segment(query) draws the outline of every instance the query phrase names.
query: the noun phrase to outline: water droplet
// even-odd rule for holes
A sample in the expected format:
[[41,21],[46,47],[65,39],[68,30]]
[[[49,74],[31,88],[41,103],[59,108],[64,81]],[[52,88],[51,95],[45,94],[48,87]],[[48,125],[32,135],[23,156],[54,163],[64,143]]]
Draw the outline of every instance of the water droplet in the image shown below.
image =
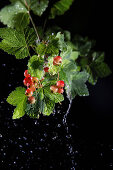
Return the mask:
[[103,153],[100,153],[100,156],[103,156]]
[[3,155],[6,156],[6,153],[4,151]]
[[13,85],[9,84],[7,85],[10,87]]
[[111,168],[113,165],[111,162],[109,165]]
[[47,133],[44,133],[44,137],[47,137]]
[[3,67],[7,66],[5,65],[7,64],[2,64]]
[[56,136],[52,138],[54,140],[58,137]]
[[33,152],[31,149],[30,153],[32,154]]
[[27,140],[27,138],[23,136],[23,139],[26,140]]
[[61,124],[58,124],[57,127],[61,127]]
[[0,138],[2,138],[2,134],[0,134]]
[[21,152],[25,154],[26,152],[22,150]]
[[17,160],[20,158],[17,156],[16,159]]
[[78,151],[76,149],[75,153],[78,154]]
[[42,148],[40,147],[37,149],[42,150]]
[[28,144],[30,143],[26,143],[26,146],[30,145]]
[[68,139],[72,137],[71,134],[67,134],[69,135],[66,135],[66,139],[67,137]]
[[24,146],[20,145],[18,146],[21,148]]

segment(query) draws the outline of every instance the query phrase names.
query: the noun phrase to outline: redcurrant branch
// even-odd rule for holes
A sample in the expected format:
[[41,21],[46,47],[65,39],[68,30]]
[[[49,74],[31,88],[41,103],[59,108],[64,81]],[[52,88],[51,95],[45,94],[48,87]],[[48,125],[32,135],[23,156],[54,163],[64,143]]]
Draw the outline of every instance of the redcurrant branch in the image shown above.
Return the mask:
[[59,73],[58,71],[58,76],[57,81],[59,81]]
[[29,17],[35,31],[38,39],[39,42],[40,40],[40,38],[37,30],[33,20],[30,14],[30,11],[28,11]]
[[31,22],[36,33],[38,40],[39,42],[40,40],[40,38],[37,30],[34,22],[31,16],[30,11],[30,7],[27,3],[26,0],[24,0],[25,6],[26,6],[28,10],[28,14]]

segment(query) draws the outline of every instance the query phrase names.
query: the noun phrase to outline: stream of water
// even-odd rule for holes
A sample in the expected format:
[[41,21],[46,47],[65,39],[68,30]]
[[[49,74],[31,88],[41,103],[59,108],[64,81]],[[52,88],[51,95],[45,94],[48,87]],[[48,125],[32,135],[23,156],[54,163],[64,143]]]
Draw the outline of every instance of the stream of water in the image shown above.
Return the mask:
[[71,169],[71,170],[75,170],[75,153],[73,149],[73,147],[71,143],[72,143],[72,135],[70,134],[68,125],[67,121],[68,115],[70,111],[72,103],[72,101],[73,100],[69,99],[69,105],[66,113],[64,114],[63,121],[62,121],[65,128],[66,135],[66,139],[67,143],[66,144],[68,151],[71,161],[72,166]]

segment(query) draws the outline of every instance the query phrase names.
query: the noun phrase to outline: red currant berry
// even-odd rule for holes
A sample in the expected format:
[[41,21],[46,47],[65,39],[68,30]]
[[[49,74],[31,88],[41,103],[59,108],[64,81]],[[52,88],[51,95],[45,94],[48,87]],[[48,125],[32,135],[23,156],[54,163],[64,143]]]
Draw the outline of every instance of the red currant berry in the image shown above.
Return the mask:
[[59,88],[55,85],[54,85],[50,86],[50,88],[51,92],[56,93],[57,93],[58,89]]
[[28,70],[25,70],[24,75],[26,77],[30,77],[30,74],[28,74]]
[[46,72],[50,72],[48,71],[49,69],[49,67],[44,67],[44,71]]
[[34,94],[33,93],[32,89],[28,88],[25,93],[26,95],[26,96],[30,97]]
[[58,88],[58,92],[56,92],[62,94],[64,91],[64,89],[62,88]]
[[34,92],[36,89],[35,85],[33,83],[30,87],[30,89]]
[[29,86],[32,84],[31,77],[25,77],[25,79],[23,81],[24,85],[28,87]]
[[62,62],[62,58],[59,56],[57,56],[53,58],[53,65],[58,65]]
[[31,80],[34,85],[37,85],[38,83],[38,78],[36,77],[31,77]]
[[28,98],[28,100],[30,104],[34,104],[36,100],[35,97],[32,96]]
[[56,84],[58,88],[59,87],[64,87],[64,81],[60,80],[56,82],[58,83]]

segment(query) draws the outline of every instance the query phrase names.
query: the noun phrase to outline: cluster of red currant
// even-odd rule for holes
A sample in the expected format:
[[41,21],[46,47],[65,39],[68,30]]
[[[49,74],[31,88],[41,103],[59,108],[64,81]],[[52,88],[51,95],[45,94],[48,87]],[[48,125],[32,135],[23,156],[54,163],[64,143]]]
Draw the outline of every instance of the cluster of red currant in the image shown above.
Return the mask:
[[24,74],[25,78],[23,81],[24,85],[27,86],[27,89],[25,93],[27,97],[28,95],[28,101],[32,104],[36,103],[35,102],[35,98],[36,97],[32,96],[34,91],[37,90],[35,89],[40,87],[38,80],[38,78],[36,77],[32,77],[30,76],[32,75],[28,74],[28,70],[25,70]]
[[50,88],[50,90],[54,93],[58,93],[62,94],[64,91],[63,86],[64,88],[64,81],[60,80],[58,81],[57,81],[56,85],[52,85]]
[[[25,93],[28,98],[29,103],[34,104],[36,100],[34,96],[33,97],[33,92],[37,90],[35,89],[42,88],[42,86],[41,81],[45,79],[43,78],[40,80],[39,81],[37,77],[31,77],[31,76],[28,72],[28,70],[25,70],[24,75],[25,77],[23,81],[24,85],[27,86],[27,89]],[[56,93],[60,93],[61,95],[64,91],[63,86],[64,88],[64,81],[60,80],[58,81],[57,81],[56,85],[52,85],[50,88],[51,92]],[[53,65],[57,65],[61,64],[62,60],[63,59],[59,56],[57,56],[53,58]],[[49,72],[49,67],[45,66],[44,69],[45,74],[47,72]]]

